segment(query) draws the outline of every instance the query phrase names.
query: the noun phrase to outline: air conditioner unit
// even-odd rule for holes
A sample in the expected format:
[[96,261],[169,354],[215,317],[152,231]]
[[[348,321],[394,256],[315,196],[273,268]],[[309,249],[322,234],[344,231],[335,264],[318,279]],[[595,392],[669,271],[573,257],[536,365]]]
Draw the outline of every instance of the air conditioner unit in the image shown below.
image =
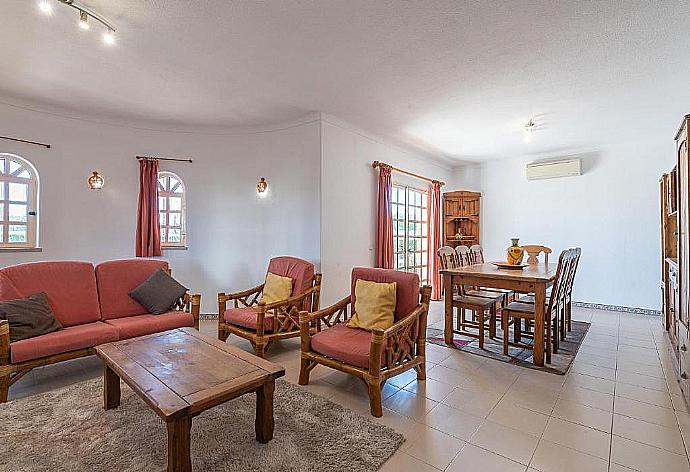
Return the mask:
[[534,180],[573,176],[577,176],[581,175],[581,158],[571,158],[567,159],[546,161],[538,161],[526,164],[526,175],[528,181]]

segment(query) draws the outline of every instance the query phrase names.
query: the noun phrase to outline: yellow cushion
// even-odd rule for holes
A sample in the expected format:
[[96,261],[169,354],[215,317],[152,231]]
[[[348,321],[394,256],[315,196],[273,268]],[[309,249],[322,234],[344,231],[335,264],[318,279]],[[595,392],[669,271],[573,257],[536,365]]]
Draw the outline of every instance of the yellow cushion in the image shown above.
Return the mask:
[[292,278],[281,276],[268,272],[266,278],[261,300],[267,304],[273,303],[284,300],[290,297],[292,292]]
[[390,283],[380,283],[359,279],[355,285],[355,305],[354,309],[355,313],[352,318],[348,321],[347,326],[353,328],[358,328],[369,330],[376,328],[386,329],[392,326],[394,322],[394,313],[396,305],[396,282]]

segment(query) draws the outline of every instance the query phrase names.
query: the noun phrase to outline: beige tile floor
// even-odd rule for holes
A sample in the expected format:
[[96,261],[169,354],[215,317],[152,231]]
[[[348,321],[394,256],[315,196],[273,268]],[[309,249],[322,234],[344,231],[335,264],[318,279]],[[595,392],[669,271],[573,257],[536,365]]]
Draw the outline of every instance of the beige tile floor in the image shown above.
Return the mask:
[[[384,389],[384,417],[375,420],[388,425],[406,435],[407,441],[383,467],[383,471],[406,472],[478,470],[483,471],[609,471],[613,472],[646,471],[690,471],[687,454],[690,438],[690,415],[674,379],[668,345],[659,318],[575,308],[574,318],[591,322],[592,326],[568,375],[560,376],[517,367],[435,345],[428,345],[428,381],[419,383],[411,372],[392,379]],[[88,358],[34,370],[11,389],[11,398],[23,397],[100,375],[101,369],[98,359]],[[368,399],[359,382],[352,377],[320,366],[313,370],[308,390],[364,414],[368,414]],[[289,340],[272,347],[267,356],[286,367],[288,381],[297,382],[299,367],[298,340]],[[429,321],[435,327],[442,327],[442,305],[433,303]],[[202,331],[215,335],[215,321],[202,321]],[[232,337],[230,342],[248,350],[248,343]]]

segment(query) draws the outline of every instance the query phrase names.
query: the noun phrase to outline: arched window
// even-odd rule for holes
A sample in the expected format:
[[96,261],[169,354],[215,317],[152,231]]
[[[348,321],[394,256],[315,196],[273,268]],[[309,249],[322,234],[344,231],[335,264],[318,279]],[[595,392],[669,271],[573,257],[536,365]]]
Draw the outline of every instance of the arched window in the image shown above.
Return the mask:
[[186,212],[186,195],[184,183],[180,177],[173,173],[165,171],[158,174],[159,212],[160,218],[161,240],[161,245],[163,248],[170,247],[184,247],[186,244],[185,220]]
[[38,173],[31,163],[16,155],[5,153],[0,153],[0,248],[32,248],[37,246],[38,240],[38,223],[37,219],[39,186]]

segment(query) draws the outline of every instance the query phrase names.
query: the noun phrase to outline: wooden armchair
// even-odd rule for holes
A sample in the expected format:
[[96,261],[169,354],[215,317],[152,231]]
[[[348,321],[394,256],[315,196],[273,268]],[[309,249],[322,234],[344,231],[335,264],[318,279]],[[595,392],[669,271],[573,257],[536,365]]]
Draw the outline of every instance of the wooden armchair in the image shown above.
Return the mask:
[[[381,389],[388,379],[412,368],[416,370],[418,380],[426,380],[425,351],[427,317],[431,291],[431,286],[419,287],[419,278],[417,274],[384,269],[354,268],[352,272],[351,294],[330,307],[314,312],[302,311],[299,316],[301,337],[301,364],[299,385],[308,385],[310,372],[319,364],[356,376],[364,383],[369,395],[371,414],[376,417],[382,417]],[[390,328],[369,331],[347,327],[346,322],[354,315],[355,295],[355,282],[360,279],[382,283],[397,282],[396,297],[395,322]],[[311,328],[315,323],[317,328],[315,333]]]
[[[264,284],[236,293],[218,293],[219,312],[218,321],[218,339],[225,342],[231,333],[248,340],[251,344],[257,356],[264,357],[266,349],[274,340],[300,337],[299,312],[303,310],[318,310],[322,275],[314,273],[314,264],[294,257],[282,256],[271,259],[268,268],[268,272],[293,279],[293,288],[290,298],[267,304],[260,299],[263,292]],[[233,307],[227,308],[228,301],[233,301]]]

